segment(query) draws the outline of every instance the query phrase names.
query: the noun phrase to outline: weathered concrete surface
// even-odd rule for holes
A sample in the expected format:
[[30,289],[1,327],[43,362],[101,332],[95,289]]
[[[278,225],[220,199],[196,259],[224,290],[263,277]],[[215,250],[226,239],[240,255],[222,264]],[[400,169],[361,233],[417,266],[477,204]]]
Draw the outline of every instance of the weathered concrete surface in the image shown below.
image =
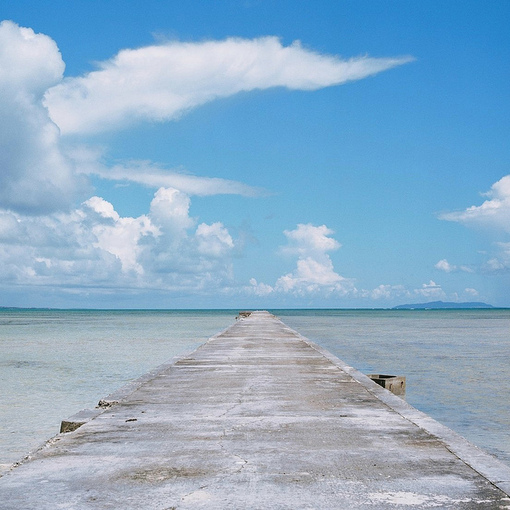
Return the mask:
[[5,509],[273,509],[325,509],[446,508],[493,509],[510,508],[510,468],[475,447],[320,348],[313,345],[266,312],[256,312],[210,340],[192,354],[167,365],[108,400],[119,400],[76,430],[59,436],[21,465],[0,478],[0,508]]

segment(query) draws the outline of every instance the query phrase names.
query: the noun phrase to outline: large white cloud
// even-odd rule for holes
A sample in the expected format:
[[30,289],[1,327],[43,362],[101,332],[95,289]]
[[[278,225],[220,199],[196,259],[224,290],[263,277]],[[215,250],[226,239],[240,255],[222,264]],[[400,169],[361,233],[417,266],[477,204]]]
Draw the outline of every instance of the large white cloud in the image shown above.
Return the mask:
[[189,216],[189,197],[177,190],[162,188],[156,192],[148,213],[135,218],[120,216],[111,203],[97,196],[91,197],[77,209],[70,212],[41,216],[25,216],[12,212],[0,212],[0,272],[3,283],[40,286],[59,286],[65,288],[84,288],[163,289],[187,291],[216,291],[219,287],[232,285],[232,258],[236,245],[227,230],[219,221],[210,225],[202,223],[196,227],[196,221]]
[[221,97],[226,97],[240,92],[282,86],[290,89],[313,90],[366,77],[410,61],[411,57],[387,58],[371,58],[366,56],[344,60],[336,56],[324,55],[305,49],[298,41],[285,48],[277,37],[264,37],[251,40],[237,38],[196,43],[172,42],[135,49],[125,49],[109,60],[99,64],[99,69],[80,77],[69,78],[47,91],[45,100],[52,118],[65,133],[90,133],[123,127],[143,119],[160,120],[175,119],[190,109]]
[[[79,150],[69,147],[70,139],[61,138],[61,133],[88,134],[107,129],[118,129],[140,120],[174,120],[190,109],[212,100],[245,91],[280,86],[292,89],[311,90],[362,78],[407,62],[410,58],[378,59],[366,57],[346,60],[305,50],[298,42],[286,48],[274,36],[252,40],[232,39],[200,43],[170,43],[133,50],[124,50],[86,76],[63,79],[64,65],[56,43],[49,37],[5,20],[0,26],[0,281],[5,284],[51,286],[69,289],[145,289],[152,288],[193,292],[216,292],[234,285],[232,258],[237,249],[236,242],[221,222],[201,223],[190,215],[190,196],[224,193],[257,196],[261,190],[233,181],[187,175],[178,171],[168,171],[150,162],[128,162],[109,167],[102,162],[101,154],[81,145]],[[283,251],[297,257],[296,269],[278,279],[274,287],[251,280],[260,295],[277,291],[300,295],[321,292],[342,294],[353,290],[352,283],[335,272],[328,252],[341,247],[326,226],[299,225],[294,231],[285,231],[289,244]],[[87,175],[141,184],[157,189],[147,213],[138,217],[120,216],[112,204],[95,195],[76,207],[77,192],[87,192]],[[72,143],[81,143],[78,135]]]
[[147,216],[143,215],[137,218],[121,217],[114,209],[112,204],[99,197],[92,197],[83,204],[97,215],[91,233],[96,239],[93,246],[116,257],[120,261],[123,272],[133,271],[138,274],[144,274],[144,269],[138,261],[138,257],[142,248],[138,243],[142,237],[151,235],[155,237],[160,236],[160,231]]
[[197,43],[169,43],[137,49],[125,49],[111,59],[99,65],[100,69],[81,77],[62,79],[65,66],[55,42],[49,37],[9,21],[2,21],[0,29],[0,207],[24,214],[43,214],[68,208],[76,198],[75,192],[87,192],[87,182],[83,176],[94,174],[102,177],[133,182],[156,188],[163,186],[179,189],[189,195],[238,194],[249,196],[261,195],[261,190],[238,182],[206,177],[197,177],[178,171],[169,171],[148,162],[120,163],[111,168],[101,163],[100,153],[91,158],[93,152],[70,150],[62,145],[60,132],[88,133],[115,128],[123,128],[131,122],[142,119],[161,120],[174,119],[189,109],[214,99],[253,89],[280,86],[309,90],[364,77],[409,61],[409,57],[381,59],[363,57],[346,61],[333,56],[321,55],[303,48],[297,43],[285,48],[275,36],[251,40],[235,39]]
[[56,125],[49,119],[47,111],[42,104],[42,97],[46,89],[62,80],[64,65],[57,47],[53,40],[28,28],[23,28],[10,21],[2,21],[0,27],[0,207],[33,214],[43,213],[66,207],[73,200],[78,181],[73,174],[73,165],[62,153],[59,143],[60,134]]
[[15,88],[23,95],[27,93],[39,98],[43,95],[47,88],[57,83],[61,80],[65,67],[56,44],[51,38],[43,34],[36,34],[32,29],[21,27],[11,21],[5,20],[0,23],[0,62],[2,71],[0,75],[0,86],[3,92],[11,91]]

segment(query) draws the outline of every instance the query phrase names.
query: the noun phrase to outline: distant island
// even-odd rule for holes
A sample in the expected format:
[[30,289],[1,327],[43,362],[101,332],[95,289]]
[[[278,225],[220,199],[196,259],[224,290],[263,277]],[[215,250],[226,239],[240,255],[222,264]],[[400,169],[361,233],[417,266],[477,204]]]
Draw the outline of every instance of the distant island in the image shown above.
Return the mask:
[[492,305],[481,302],[451,302],[435,301],[433,302],[424,303],[406,304],[396,306],[392,309],[398,310],[411,309],[464,309],[487,308],[494,308]]

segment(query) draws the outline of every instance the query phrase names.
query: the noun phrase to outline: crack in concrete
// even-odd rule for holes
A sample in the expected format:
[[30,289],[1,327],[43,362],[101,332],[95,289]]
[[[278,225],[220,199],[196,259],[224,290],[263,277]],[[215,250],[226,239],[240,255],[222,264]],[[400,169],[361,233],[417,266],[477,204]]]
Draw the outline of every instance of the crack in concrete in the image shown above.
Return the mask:
[[233,404],[221,414],[217,417],[219,418],[223,418],[224,417],[237,407],[238,407],[243,404],[243,402],[240,398],[239,401]]

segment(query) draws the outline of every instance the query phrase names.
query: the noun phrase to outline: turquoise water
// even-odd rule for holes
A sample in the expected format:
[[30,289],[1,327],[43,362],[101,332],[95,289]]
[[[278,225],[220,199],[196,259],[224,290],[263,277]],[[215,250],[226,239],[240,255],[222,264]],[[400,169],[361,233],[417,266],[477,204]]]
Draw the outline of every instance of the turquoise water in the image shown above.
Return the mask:
[[[174,356],[193,350],[211,336],[232,324],[238,311],[93,311],[15,310],[4,309],[0,314],[0,465],[18,460],[58,431],[61,420],[84,408],[94,407],[99,399]],[[346,362],[365,373],[390,373],[407,376],[407,401],[510,464],[510,364],[510,310],[380,311],[364,310],[272,310],[289,326],[326,348]]]

